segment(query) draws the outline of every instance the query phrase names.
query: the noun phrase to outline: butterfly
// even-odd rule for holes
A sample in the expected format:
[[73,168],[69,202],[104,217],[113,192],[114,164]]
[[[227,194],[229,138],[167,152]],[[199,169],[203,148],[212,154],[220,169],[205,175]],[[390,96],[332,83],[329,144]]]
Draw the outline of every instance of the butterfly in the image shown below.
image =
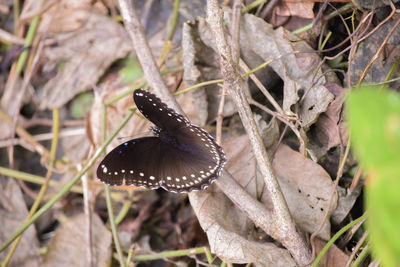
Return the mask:
[[154,136],[133,139],[118,146],[105,156],[99,165],[97,172],[97,178],[108,185],[132,185],[152,189],[162,188],[168,191],[176,193],[185,193],[202,190],[206,188],[219,177],[226,161],[226,157],[222,147],[218,145],[214,138],[203,129],[189,122],[187,118],[171,109],[155,95],[143,89],[136,89],[133,94],[134,101],[139,111],[156,126],[151,128]]

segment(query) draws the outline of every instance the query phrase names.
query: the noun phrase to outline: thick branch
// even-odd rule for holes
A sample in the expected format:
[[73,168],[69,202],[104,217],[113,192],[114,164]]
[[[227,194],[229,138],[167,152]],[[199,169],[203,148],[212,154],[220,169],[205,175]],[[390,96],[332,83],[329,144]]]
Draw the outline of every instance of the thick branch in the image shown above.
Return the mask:
[[299,265],[309,264],[311,260],[311,254],[305,241],[296,230],[294,221],[293,221],[277,180],[274,174],[266,151],[261,138],[259,134],[249,105],[246,97],[243,92],[244,83],[233,62],[230,48],[227,43],[225,36],[223,22],[223,15],[217,0],[208,0],[207,5],[207,21],[210,25],[210,29],[213,31],[220,59],[221,70],[225,84],[234,100],[243,124],[247,132],[258,164],[266,185],[269,191],[274,208],[274,222],[275,226],[264,230],[269,234],[281,242],[291,253]]
[[156,93],[159,97],[171,107],[178,111],[179,113],[183,114],[183,113],[180,107],[176,102],[174,97],[170,93],[163,80],[152,53],[147,41],[146,35],[138,17],[135,9],[133,5],[133,1],[125,0],[119,0],[120,7],[124,22],[125,27],[129,34],[141,65],[143,69],[144,74],[150,86]]

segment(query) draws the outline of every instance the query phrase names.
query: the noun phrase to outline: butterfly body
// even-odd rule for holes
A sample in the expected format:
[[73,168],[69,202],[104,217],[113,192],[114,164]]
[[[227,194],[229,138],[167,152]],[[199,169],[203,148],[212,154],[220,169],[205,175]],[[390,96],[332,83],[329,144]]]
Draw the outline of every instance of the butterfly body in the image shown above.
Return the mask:
[[106,184],[115,185],[133,185],[153,189],[161,187],[171,192],[182,193],[190,192],[194,190],[203,190],[218,178],[226,161],[224,151],[206,131],[199,127],[190,123],[187,119],[170,108],[152,93],[139,89],[134,92],[134,100],[140,112],[155,125],[152,129],[155,136],[133,139],[118,146],[107,155],[100,164],[97,170],[97,177]]

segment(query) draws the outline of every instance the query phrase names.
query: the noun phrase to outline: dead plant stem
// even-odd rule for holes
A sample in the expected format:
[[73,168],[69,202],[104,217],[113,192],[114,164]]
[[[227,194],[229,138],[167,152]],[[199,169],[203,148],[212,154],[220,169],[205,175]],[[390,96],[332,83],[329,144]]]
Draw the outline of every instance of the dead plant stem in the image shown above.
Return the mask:
[[[231,51],[225,37],[222,11],[219,6],[218,1],[214,0],[207,0],[207,20],[213,33],[220,58],[220,65],[225,84],[234,100],[243,124],[246,130],[259,167],[270,194],[274,209],[274,221],[265,222],[263,230],[281,242],[290,252],[298,264],[302,265],[310,262],[311,258],[311,254],[305,241],[302,237],[296,230],[295,224],[291,217],[289,210],[271,166],[269,159],[260,136],[249,105],[246,97],[243,91],[244,85],[243,81],[233,61]],[[275,224],[275,227],[267,227],[271,224]]]
[[130,36],[135,50],[143,70],[145,76],[150,87],[155,91],[157,95],[171,107],[178,111],[179,113],[183,114],[182,110],[175,100],[175,99],[170,93],[164,82],[148,43],[146,37],[144,30],[141,24],[132,1],[126,0],[119,0],[119,4],[125,27]]

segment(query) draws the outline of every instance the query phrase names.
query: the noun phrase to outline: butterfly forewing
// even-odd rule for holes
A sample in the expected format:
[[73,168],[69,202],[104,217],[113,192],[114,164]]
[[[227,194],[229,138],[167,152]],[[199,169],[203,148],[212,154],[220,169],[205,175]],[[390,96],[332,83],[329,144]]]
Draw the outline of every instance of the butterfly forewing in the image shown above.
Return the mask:
[[177,113],[172,109],[170,108],[157,97],[153,94],[141,89],[139,89],[134,91],[134,100],[137,107],[142,114],[149,120],[158,127],[164,130],[169,129],[174,129],[177,127],[181,127],[186,125],[190,125],[190,122],[183,116]]
[[159,169],[158,166],[153,166],[152,163],[160,161],[164,144],[157,137],[145,137],[128,141],[120,145],[107,154],[97,169],[97,177],[106,184],[113,185],[131,185],[140,186],[152,189],[160,186],[160,181],[155,179],[155,177],[160,177]]

